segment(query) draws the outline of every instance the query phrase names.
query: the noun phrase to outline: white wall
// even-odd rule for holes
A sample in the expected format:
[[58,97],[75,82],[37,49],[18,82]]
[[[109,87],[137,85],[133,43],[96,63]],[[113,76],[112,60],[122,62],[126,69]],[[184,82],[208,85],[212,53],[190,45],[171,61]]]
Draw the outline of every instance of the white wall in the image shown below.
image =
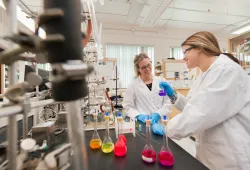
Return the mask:
[[[102,44],[105,45],[109,43],[122,44],[135,44],[146,45],[150,45],[154,46],[155,50],[155,62],[160,61],[164,58],[165,58],[169,57],[170,53],[170,47],[178,46],[182,45],[181,44],[186,38],[194,33],[194,31],[182,30],[168,30],[165,32],[159,32],[147,31],[149,32],[143,31],[145,32],[139,31],[133,31],[122,29],[104,29],[102,35]],[[224,37],[217,36],[221,49],[227,49],[227,39],[228,38]],[[104,50],[104,54],[105,56],[105,52]]]

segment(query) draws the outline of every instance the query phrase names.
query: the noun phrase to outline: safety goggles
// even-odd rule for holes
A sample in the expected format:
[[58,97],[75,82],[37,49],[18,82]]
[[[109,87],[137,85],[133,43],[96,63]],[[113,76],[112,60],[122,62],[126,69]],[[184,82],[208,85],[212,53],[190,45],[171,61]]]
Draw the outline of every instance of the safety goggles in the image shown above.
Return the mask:
[[152,68],[152,64],[150,63],[148,64],[139,68],[142,70],[146,70],[147,68],[151,69]]
[[183,51],[184,56],[188,50],[189,51],[194,48],[196,47],[194,46],[192,46],[188,48],[184,50]]

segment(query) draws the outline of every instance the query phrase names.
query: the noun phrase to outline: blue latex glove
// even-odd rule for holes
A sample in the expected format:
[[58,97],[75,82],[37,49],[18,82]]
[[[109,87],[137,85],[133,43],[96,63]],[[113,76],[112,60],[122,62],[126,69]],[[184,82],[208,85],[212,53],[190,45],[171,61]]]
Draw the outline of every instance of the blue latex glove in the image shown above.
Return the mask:
[[174,94],[174,90],[170,85],[169,83],[163,81],[159,83],[159,87],[162,89],[164,89],[169,97],[172,97]]
[[160,119],[162,117],[157,113],[152,113],[152,115],[150,117],[151,121],[151,125],[155,124],[156,122],[157,124]]
[[143,123],[146,123],[146,120],[149,119],[149,115],[144,114],[140,114],[136,116],[137,120]]
[[156,123],[152,125],[152,132],[155,134],[159,135],[163,135],[164,133],[164,127],[160,124]]

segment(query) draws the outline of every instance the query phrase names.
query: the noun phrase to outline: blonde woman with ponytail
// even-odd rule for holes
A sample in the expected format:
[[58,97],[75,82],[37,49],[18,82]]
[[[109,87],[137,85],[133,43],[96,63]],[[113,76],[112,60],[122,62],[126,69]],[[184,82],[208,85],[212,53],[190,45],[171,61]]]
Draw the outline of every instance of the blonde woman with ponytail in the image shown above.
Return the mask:
[[160,87],[165,89],[172,102],[182,113],[176,116],[168,122],[167,133],[170,138],[179,140],[192,135],[196,135],[196,157],[211,170],[250,170],[250,78],[240,65],[238,60],[231,54],[221,52],[219,46],[218,42],[214,35],[208,32],[198,32],[188,38],[182,44],[182,49],[185,56],[184,59],[188,68],[192,68],[199,67],[202,72],[194,84],[186,98],[180,94],[176,93],[172,87],[168,83],[164,82],[160,83]]
[[136,55],[134,61],[134,69],[136,77],[128,88],[125,94],[123,102],[123,106],[126,110],[128,116],[133,119],[135,118],[139,121],[144,123],[147,118],[151,118],[152,130],[154,134],[163,135],[163,129],[158,122],[162,115],[169,115],[172,110],[172,105],[170,100],[168,96],[162,97],[158,94],[160,89],[159,84],[162,81],[167,81],[163,78],[152,75],[152,65],[149,58],[147,54],[143,53],[139,53],[141,54]]

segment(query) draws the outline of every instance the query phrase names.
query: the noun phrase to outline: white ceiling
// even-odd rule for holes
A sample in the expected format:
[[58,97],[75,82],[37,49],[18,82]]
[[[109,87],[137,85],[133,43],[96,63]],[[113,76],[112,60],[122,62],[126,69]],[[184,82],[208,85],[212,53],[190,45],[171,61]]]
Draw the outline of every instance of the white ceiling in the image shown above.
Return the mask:
[[[205,30],[223,34],[228,34],[237,27],[250,21],[250,0],[104,0],[104,4],[103,6],[96,0],[95,7],[98,21],[103,23],[103,28],[106,24],[114,29],[119,25],[129,26],[131,29],[136,28],[142,29],[149,28],[153,30],[164,29],[164,30],[171,29]],[[42,0],[21,0],[30,8],[38,12],[42,12]],[[143,3],[141,12],[137,6],[133,10],[134,4],[139,4]],[[128,16],[133,17],[134,23],[129,20]],[[136,15],[138,12],[138,18]],[[152,20],[156,19],[155,22]]]

